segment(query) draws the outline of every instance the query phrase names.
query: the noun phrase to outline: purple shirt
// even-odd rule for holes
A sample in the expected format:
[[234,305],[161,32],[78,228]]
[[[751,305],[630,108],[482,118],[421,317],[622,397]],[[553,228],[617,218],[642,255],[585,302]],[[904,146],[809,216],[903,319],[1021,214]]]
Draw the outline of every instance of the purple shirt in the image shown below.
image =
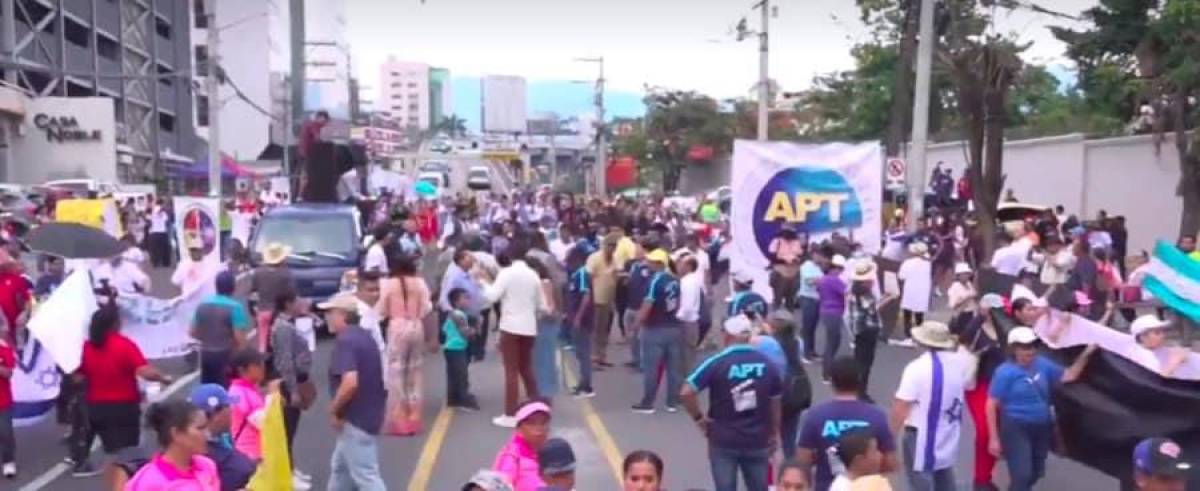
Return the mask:
[[834,315],[841,316],[845,311],[845,300],[847,288],[845,284],[841,279],[839,275],[831,272],[822,277],[817,283],[817,289],[819,300],[819,312],[823,315]]

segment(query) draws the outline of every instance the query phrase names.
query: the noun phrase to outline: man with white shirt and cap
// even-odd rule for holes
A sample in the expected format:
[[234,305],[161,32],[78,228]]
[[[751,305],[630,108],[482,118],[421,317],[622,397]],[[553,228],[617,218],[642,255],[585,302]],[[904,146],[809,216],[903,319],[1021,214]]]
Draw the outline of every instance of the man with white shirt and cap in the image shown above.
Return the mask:
[[128,249],[123,253],[95,266],[92,270],[93,281],[97,287],[106,283],[113,288],[120,294],[143,293],[149,292],[151,284],[150,278],[141,268],[137,261],[139,257],[137,249]]
[[902,293],[901,298],[902,320],[905,337],[899,340],[889,339],[889,344],[910,347],[914,346],[911,333],[914,322],[919,325],[924,322],[926,313],[929,309],[932,290],[932,265],[929,259],[928,247],[924,242],[916,241],[909,245],[909,251],[910,257],[899,266],[897,277],[901,284]]
[[901,436],[909,488],[914,491],[951,491],[957,488],[952,469],[958,457],[959,437],[966,408],[964,393],[968,369],[964,359],[954,353],[957,343],[947,324],[933,321],[928,321],[912,330],[912,339],[926,350],[904,368],[894,400],[891,417],[891,428]]

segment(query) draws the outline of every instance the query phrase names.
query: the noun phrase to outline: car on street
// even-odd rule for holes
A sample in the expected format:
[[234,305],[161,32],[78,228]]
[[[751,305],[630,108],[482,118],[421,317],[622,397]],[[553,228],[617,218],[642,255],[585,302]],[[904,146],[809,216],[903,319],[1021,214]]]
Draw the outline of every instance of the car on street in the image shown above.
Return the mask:
[[492,188],[492,182],[493,178],[490,169],[485,166],[473,166],[468,170],[467,179],[467,188],[474,190],[488,190]]
[[445,154],[450,153],[453,149],[453,145],[449,141],[441,140],[435,140],[430,145],[430,150],[434,152]]
[[292,273],[298,296],[310,300],[314,305],[339,293],[342,277],[346,272],[357,268],[363,252],[360,213],[356,207],[342,204],[300,203],[273,208],[265,214],[249,239],[250,262],[253,267],[261,265],[262,253],[271,243],[280,243],[290,248],[291,252],[285,263]]
[[441,173],[445,181],[445,186],[449,186],[451,170],[449,162],[442,160],[426,160],[418,167],[418,171],[423,174],[426,173]]
[[440,196],[444,191],[449,189],[450,185],[448,175],[438,172],[422,172],[418,175],[417,182],[424,181],[430,183],[437,189],[437,194]]

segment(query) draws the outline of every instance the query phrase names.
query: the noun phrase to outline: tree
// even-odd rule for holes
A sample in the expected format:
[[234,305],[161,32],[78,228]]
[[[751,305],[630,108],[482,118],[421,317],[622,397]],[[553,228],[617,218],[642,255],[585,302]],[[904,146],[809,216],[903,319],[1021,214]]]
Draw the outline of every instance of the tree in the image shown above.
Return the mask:
[[467,131],[465,123],[465,120],[453,114],[442,117],[441,121],[437,122],[434,130],[447,133],[452,138],[464,137]]
[[645,131],[649,153],[654,155],[654,161],[661,169],[663,190],[678,189],[683,164],[687,159],[688,151],[695,146],[710,146],[718,154],[723,155],[728,153],[732,148],[731,125],[728,117],[721,112],[719,103],[713,98],[690,91],[651,89],[644,100],[646,104]]
[[1173,131],[1174,147],[1180,163],[1180,179],[1174,192],[1182,199],[1183,211],[1180,220],[1180,234],[1190,234],[1200,230],[1200,133],[1187,134],[1200,118],[1194,98],[1200,93],[1200,0],[1101,0],[1098,5],[1082,14],[1093,24],[1086,30],[1055,29],[1055,35],[1068,44],[1068,55],[1080,65],[1082,87],[1090,104],[1110,106],[1110,116],[1127,122],[1145,106],[1150,110],[1155,132],[1161,136],[1167,131]]

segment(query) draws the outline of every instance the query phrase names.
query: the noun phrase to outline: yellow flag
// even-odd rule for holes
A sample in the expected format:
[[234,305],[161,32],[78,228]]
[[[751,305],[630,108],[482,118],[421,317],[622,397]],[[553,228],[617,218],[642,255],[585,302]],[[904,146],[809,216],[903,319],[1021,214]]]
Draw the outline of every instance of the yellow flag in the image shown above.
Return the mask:
[[292,475],[282,408],[281,398],[278,393],[268,396],[268,408],[260,433],[262,453],[262,459],[255,474],[246,488],[252,491],[293,491]]

